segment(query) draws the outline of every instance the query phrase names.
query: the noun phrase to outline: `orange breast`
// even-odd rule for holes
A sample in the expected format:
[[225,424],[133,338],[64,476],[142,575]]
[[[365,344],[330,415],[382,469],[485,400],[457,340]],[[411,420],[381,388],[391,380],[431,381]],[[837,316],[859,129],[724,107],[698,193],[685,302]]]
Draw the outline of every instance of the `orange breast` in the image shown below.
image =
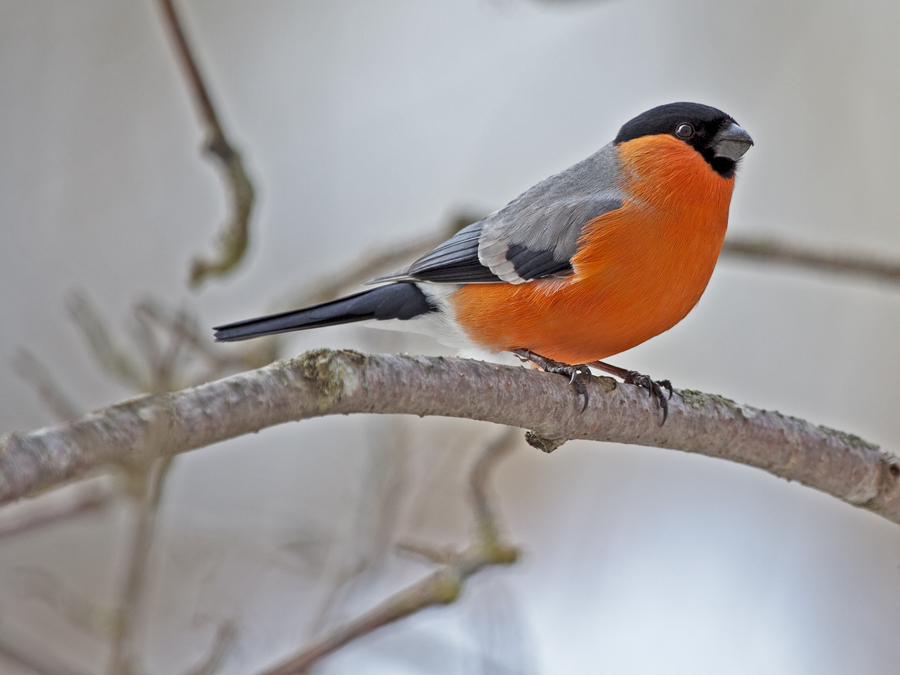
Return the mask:
[[521,284],[481,284],[464,286],[449,298],[458,322],[472,341],[495,352],[524,347],[551,359],[571,364],[586,363],[625,351],[675,326],[696,304],[709,282],[725,233],[734,179],[722,179],[695,150],[672,136],[650,136],[633,140],[618,146],[623,169],[622,188],[628,198],[621,209],[606,214],[586,225],[573,261],[574,274],[562,279],[549,279]]

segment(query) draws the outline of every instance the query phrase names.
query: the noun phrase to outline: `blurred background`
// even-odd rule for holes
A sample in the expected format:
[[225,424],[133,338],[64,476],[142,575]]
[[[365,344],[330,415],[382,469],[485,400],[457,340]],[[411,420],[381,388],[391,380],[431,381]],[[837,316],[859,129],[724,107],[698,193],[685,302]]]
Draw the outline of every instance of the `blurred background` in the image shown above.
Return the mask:
[[[208,251],[228,213],[228,198],[216,166],[200,154],[204,133],[157,4],[141,2],[0,0],[0,313],[0,431],[27,430],[57,421],[34,391],[35,359],[79,414],[139,392],[103,370],[71,316],[101,318],[126,355],[141,352],[139,303],[194,317],[198,329],[258,314],[357,263],[365,253],[433,234],[461,212],[486,213],[609,142],[624,122],[653,105],[684,99],[714,105],[734,116],[756,141],[738,175],[729,233],[766,235],[829,251],[852,251],[900,261],[900,140],[895,117],[900,107],[900,5],[893,0],[615,1],[459,0],[455,2],[185,0],[177,4],[225,125],[258,189],[250,249],[236,274],[188,289],[190,260]],[[571,442],[549,456],[521,444],[493,473],[493,490],[505,535],[525,551],[521,563],[474,576],[458,604],[432,609],[368,636],[315,666],[316,673],[555,673],[886,674],[900,671],[900,530],[886,520],[758,470],[667,450]],[[463,546],[471,520],[464,480],[478,451],[502,429],[470,421],[356,417],[290,424],[179,457],[170,468],[141,548],[134,543],[142,511],[139,486],[87,513],[0,539],[0,673],[104,673],[113,657],[147,675],[190,672],[216,651],[216,635],[231,632],[214,673],[255,673],[434,569],[394,550],[399,541]],[[613,360],[618,365],[853,433],[898,451],[900,286],[725,257],[697,309],[673,330]],[[284,356],[320,346],[382,352],[447,353],[426,340],[350,326],[295,335],[281,346]],[[137,555],[146,563],[138,589],[127,591]]]

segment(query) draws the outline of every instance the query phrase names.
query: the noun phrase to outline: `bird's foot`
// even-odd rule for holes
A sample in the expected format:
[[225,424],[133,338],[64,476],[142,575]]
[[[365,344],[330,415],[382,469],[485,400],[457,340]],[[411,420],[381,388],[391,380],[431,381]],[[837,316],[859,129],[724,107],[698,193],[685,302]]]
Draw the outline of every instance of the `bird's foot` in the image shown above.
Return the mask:
[[[589,364],[593,367],[621,378],[625,383],[639,386],[647,390],[649,396],[656,399],[663,413],[661,425],[665,423],[668,413],[668,400],[673,396],[673,387],[669,380],[656,381],[649,377],[636,371],[623,369],[601,361],[597,361]],[[668,390],[668,396],[665,396],[663,389]]]
[[585,410],[588,404],[589,398],[586,382],[590,380],[591,374],[589,367],[585,364],[571,365],[553,360],[526,349],[515,349],[511,352],[522,361],[534,363],[546,372],[563,375],[569,378],[570,384],[574,390],[584,401],[581,412]]
[[[625,383],[639,386],[647,390],[649,396],[656,398],[663,413],[663,417],[661,425],[665,423],[668,413],[668,400],[673,396],[673,387],[669,380],[661,380],[657,382],[648,376],[635,371],[629,371],[624,379]],[[664,396],[663,387],[668,391],[668,396]]]

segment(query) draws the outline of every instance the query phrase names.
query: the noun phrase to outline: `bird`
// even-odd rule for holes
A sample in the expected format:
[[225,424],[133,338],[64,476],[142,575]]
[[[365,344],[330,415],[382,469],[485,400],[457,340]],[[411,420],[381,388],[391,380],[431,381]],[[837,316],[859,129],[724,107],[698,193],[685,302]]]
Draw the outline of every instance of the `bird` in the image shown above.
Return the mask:
[[612,141],[587,158],[531,187],[504,207],[465,228],[405,268],[370,280],[372,288],[325,303],[214,327],[216,341],[228,342],[285,332],[370,320],[430,335],[451,346],[493,354],[510,353],[549,372],[564,375],[588,406],[587,387],[592,367],[642,387],[658,400],[665,424],[672,384],[603,361],[671,329],[693,309],[708,285],[725,236],[736,170],[754,140],[731,116],[711,106],[685,101],[656,106],[625,123]]

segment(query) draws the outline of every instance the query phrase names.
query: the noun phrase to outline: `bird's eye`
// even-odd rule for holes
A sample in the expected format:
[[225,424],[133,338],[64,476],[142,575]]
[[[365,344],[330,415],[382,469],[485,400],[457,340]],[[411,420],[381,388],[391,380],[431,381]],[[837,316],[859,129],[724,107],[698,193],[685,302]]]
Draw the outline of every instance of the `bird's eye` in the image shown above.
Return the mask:
[[679,138],[686,139],[691,137],[694,133],[694,129],[691,125],[686,123],[681,123],[676,129],[675,133]]

